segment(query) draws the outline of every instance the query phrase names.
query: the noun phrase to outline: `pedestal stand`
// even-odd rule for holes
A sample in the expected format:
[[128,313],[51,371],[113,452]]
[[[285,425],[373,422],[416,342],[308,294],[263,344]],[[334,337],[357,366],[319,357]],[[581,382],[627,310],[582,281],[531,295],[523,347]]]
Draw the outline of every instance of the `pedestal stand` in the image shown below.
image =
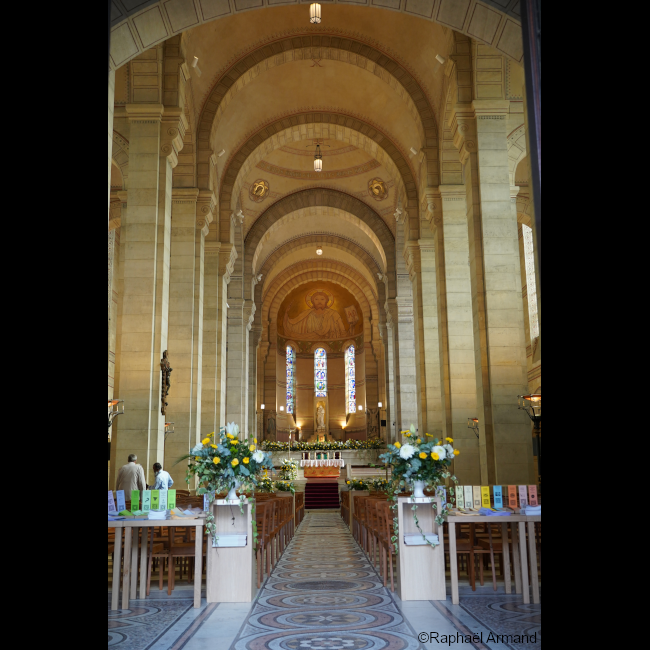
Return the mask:
[[207,561],[207,603],[250,603],[257,596],[256,561],[254,546],[252,520],[252,502],[247,499],[243,507],[244,515],[242,515],[239,500],[235,501],[218,500],[214,502],[213,509],[218,539],[221,544],[228,544],[229,536],[247,536],[246,546],[231,548],[213,548],[213,538],[208,536]]
[[[438,525],[435,520],[442,509],[441,498],[413,499],[409,497],[398,497],[399,527],[398,593],[402,601],[446,601],[445,555],[443,527]],[[439,535],[440,545],[433,549],[429,545],[419,546],[406,546],[405,535],[417,535],[421,537],[414,520],[412,509],[416,502],[418,506],[417,515],[421,528],[425,535]],[[438,505],[438,511],[433,509],[434,500]]]

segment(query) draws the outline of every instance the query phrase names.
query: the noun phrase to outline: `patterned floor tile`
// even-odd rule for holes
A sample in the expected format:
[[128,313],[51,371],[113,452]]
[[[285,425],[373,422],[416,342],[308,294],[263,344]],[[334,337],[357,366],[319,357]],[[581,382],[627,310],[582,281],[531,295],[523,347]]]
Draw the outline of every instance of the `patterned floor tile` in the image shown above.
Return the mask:
[[262,591],[245,626],[231,650],[419,650],[419,643],[404,620],[389,591],[383,587],[375,571],[351,536],[338,514],[314,514],[308,516]]

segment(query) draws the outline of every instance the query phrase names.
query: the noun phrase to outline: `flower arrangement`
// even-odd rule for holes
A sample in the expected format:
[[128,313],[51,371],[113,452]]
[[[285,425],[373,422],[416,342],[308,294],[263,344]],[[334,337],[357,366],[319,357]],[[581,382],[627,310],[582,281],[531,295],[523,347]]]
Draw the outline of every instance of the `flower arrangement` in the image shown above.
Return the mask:
[[[456,477],[451,475],[450,468],[454,459],[461,453],[453,447],[453,439],[449,438],[444,440],[427,433],[424,438],[418,437],[416,428],[412,425],[409,431],[403,431],[402,435],[408,440],[403,444],[398,442],[388,446],[388,452],[379,458],[393,467],[393,479],[389,489],[391,500],[396,501],[395,494],[410,484],[422,490],[426,487],[437,490],[444,485],[443,480],[450,479],[458,484]],[[452,489],[452,497],[451,502],[446,504],[444,511],[436,517],[437,524],[442,525],[454,502]],[[413,507],[415,523],[422,534],[417,517],[417,503]],[[437,503],[432,506],[437,510]],[[427,541],[429,545],[436,546],[432,543]],[[397,541],[396,537],[393,542]]]
[[[189,485],[191,477],[196,477],[201,486],[197,491],[198,496],[209,494],[210,503],[214,502],[215,494],[226,491],[233,491],[241,488],[245,492],[251,492],[257,488],[259,481],[257,477],[264,469],[274,470],[270,456],[257,448],[257,440],[239,441],[240,430],[238,425],[232,423],[221,429],[218,436],[212,433],[192,450],[190,454],[182,457],[176,464],[189,460],[186,480]],[[206,521],[206,531],[215,537],[216,531],[213,515],[209,515]]]
[[257,491],[264,493],[274,493],[274,485],[273,481],[269,478],[263,478],[258,481]]
[[391,484],[389,480],[383,479],[377,479],[372,482],[372,486],[375,491],[380,492],[385,492],[389,489]]
[[372,486],[372,482],[358,479],[347,480],[347,484],[350,491],[366,491],[370,490]]
[[296,492],[294,483],[290,481],[279,481],[274,484],[275,491],[284,492],[291,492],[294,496]]
[[366,441],[350,440],[346,442],[335,442],[313,443],[294,442],[290,448],[289,443],[285,443],[271,442],[267,441],[263,443],[262,447],[265,452],[298,451],[357,451],[383,449],[386,448],[385,442],[380,439],[371,439]]
[[297,461],[289,459],[283,460],[280,472],[280,479],[287,481],[293,481],[298,479],[298,465]]

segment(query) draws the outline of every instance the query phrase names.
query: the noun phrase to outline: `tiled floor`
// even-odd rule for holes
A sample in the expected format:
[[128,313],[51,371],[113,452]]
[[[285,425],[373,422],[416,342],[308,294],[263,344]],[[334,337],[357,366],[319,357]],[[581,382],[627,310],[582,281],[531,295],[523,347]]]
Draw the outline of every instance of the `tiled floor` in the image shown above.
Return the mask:
[[[461,641],[457,645],[478,650],[537,650],[541,645],[541,606],[521,605],[521,597],[494,593],[491,585],[473,592],[468,588],[461,589],[461,605],[429,602],[403,603],[387,590],[342,521],[339,513],[312,513],[307,516],[293,541],[253,605],[204,605],[201,610],[193,610],[191,587],[177,588],[172,599],[154,589],[151,600],[133,602],[131,612],[109,612],[109,647],[124,650],[418,650],[439,647],[438,643],[417,638],[423,634],[476,636],[469,645]],[[516,643],[511,640],[496,639],[496,635],[535,635],[538,643]]]

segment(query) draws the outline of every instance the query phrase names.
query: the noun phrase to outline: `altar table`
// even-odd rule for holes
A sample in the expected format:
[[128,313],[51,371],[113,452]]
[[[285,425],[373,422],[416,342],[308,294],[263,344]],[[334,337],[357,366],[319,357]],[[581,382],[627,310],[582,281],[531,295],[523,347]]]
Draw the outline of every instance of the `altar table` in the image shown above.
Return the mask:
[[[541,523],[541,516],[532,516],[514,515],[506,517],[467,516],[451,515],[448,517],[449,527],[451,576],[452,580],[452,601],[454,605],[460,604],[459,593],[459,581],[457,555],[457,547],[456,524],[501,524],[504,543],[504,569],[506,594],[512,594],[511,566],[510,551],[508,542],[508,523],[514,524],[512,530],[515,577],[517,593],[523,592],[523,604],[530,604],[530,590],[528,564],[528,553],[530,552],[533,595],[533,602],[538,605],[541,601],[539,579],[537,567],[537,548],[535,534],[535,523]],[[528,525],[529,541],[528,549],[526,543],[526,525]]]
[[[108,521],[108,528],[115,528],[115,541],[111,611],[119,611],[120,583],[120,570],[122,562],[122,530],[124,530],[124,557],[122,595],[122,610],[129,610],[130,599],[135,599],[136,595],[138,574],[137,567],[139,547],[137,542],[140,529],[148,531],[152,528],[164,527],[169,528],[185,528],[196,527],[195,564],[194,609],[201,608],[201,597],[203,566],[203,545],[204,539],[203,528],[205,524],[205,519],[183,519],[159,521],[152,520],[118,521]],[[148,543],[142,543],[141,547],[140,570],[140,591],[139,595],[141,600],[146,599],[148,566]]]

